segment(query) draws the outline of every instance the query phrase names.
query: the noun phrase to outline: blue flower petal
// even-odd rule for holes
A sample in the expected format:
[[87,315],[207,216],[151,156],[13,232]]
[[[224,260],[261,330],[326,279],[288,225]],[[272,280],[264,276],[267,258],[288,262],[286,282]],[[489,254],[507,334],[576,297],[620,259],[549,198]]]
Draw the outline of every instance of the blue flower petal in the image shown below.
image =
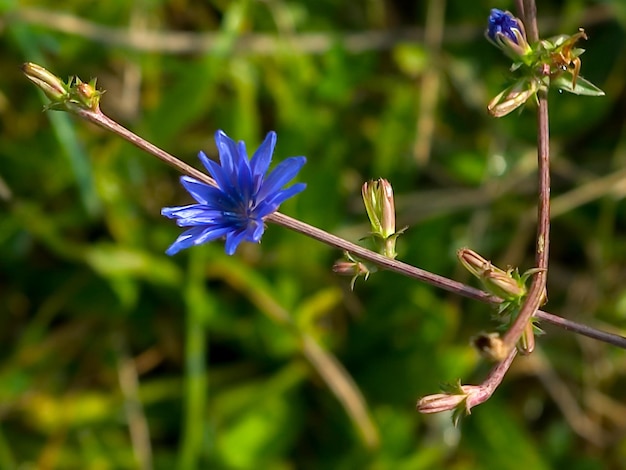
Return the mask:
[[184,176],[180,179],[182,185],[198,203],[206,205],[219,204],[219,202],[223,197],[223,192],[216,188],[208,185],[188,176]]
[[286,200],[303,191],[306,187],[306,183],[297,183],[287,188],[277,192],[272,198],[268,198],[267,202],[274,205],[278,206]]
[[242,231],[230,232],[226,235],[225,252],[229,255],[233,255],[241,242],[245,240],[247,234],[245,230]]
[[197,238],[204,231],[204,227],[194,227],[182,233],[170,247],[166,250],[166,254],[170,255],[170,256],[175,254],[181,250],[188,248],[194,245]]
[[222,130],[218,130],[215,134],[215,141],[219,153],[221,165],[227,175],[232,175],[238,159],[238,154],[235,142],[226,135]]
[[194,205],[171,207],[162,208],[161,214],[172,219],[187,219],[198,220],[199,218],[206,219],[210,217],[214,219],[222,216],[222,212],[208,209],[205,205],[195,204]]
[[226,173],[222,166],[212,160],[207,160],[208,169],[211,175],[216,182],[217,185],[220,190],[232,196],[237,193],[237,187],[231,181],[230,174]]
[[226,236],[232,232],[232,227],[226,226],[219,226],[199,226],[204,228],[202,232],[197,236],[194,241],[194,245],[198,245]]
[[[270,131],[251,159],[250,164],[254,177],[259,179],[255,179],[255,183],[261,182],[263,177],[268,170],[271,161],[277,138],[275,131]],[[257,186],[256,190],[258,191],[259,187]]]
[[266,178],[258,194],[259,199],[264,199],[278,190],[288,182],[295,177],[302,167],[306,162],[306,157],[291,157],[280,163]]
[[255,189],[253,185],[253,177],[250,166],[250,162],[246,159],[240,159],[237,170],[237,179],[236,184],[241,200],[248,201],[252,199],[252,196],[256,194]]

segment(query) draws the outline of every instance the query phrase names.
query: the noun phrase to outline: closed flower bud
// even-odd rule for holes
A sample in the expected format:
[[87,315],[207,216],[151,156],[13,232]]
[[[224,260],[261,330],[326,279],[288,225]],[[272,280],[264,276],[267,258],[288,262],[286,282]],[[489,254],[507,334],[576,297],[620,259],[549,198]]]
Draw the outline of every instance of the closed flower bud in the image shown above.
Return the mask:
[[512,270],[506,271],[494,266],[487,260],[471,249],[463,248],[458,251],[457,255],[461,263],[469,272],[480,280],[484,288],[490,293],[505,300],[518,300],[526,294],[526,289],[524,284],[519,278],[519,276],[514,277]]
[[506,349],[503,341],[498,333],[482,333],[471,339],[472,344],[479,352],[482,356],[492,361],[497,362],[504,360],[508,352]]
[[395,207],[393,190],[391,184],[385,179],[380,179],[364,183],[362,187],[362,195],[363,199],[371,226],[371,234],[377,246],[379,253],[393,260],[397,255],[395,248],[397,238],[405,229],[396,232],[395,219]]
[[346,260],[337,260],[332,267],[333,272],[340,275],[348,276],[352,276],[351,284],[351,288],[353,291],[356,280],[362,275],[366,281],[368,279],[371,273],[376,271],[376,266],[368,267],[367,264],[356,259],[349,253],[345,251]]
[[353,261],[337,260],[333,265],[332,269],[334,273],[341,275],[349,276],[368,275],[369,271],[363,262]]
[[418,400],[416,408],[418,412],[426,414],[447,411],[454,411],[452,418],[454,426],[456,426],[461,417],[471,414],[471,408],[485,401],[491,395],[491,391],[483,385],[461,385],[460,382],[453,385],[445,385],[442,393],[426,396]]
[[391,184],[385,179],[380,179],[364,183],[362,187],[362,195],[368,216],[369,217],[373,233],[379,235],[381,238],[386,239],[395,234],[395,208],[393,190]]
[[422,397],[417,403],[416,407],[419,412],[426,414],[452,410],[467,401],[467,394],[454,394],[440,393]]
[[526,289],[524,285],[512,277],[511,273],[508,273],[496,268],[492,268],[483,275],[482,281],[488,291],[497,296],[506,300],[512,300],[520,298],[526,294]]
[[522,78],[500,93],[493,99],[490,102],[487,107],[489,113],[495,117],[501,117],[506,115],[523,105],[531,98],[535,96],[540,86],[538,80],[531,78]]
[[525,29],[522,21],[514,16],[510,12],[497,9],[492,9],[488,22],[488,28],[485,33],[486,37],[495,45],[511,58],[516,61],[521,60],[533,50],[528,43],[526,37]]
[[65,102],[69,96],[69,89],[65,83],[58,77],[53,74],[46,69],[36,64],[28,62],[22,65],[21,69],[27,78],[43,91],[48,98],[54,103]]
[[492,267],[491,263],[474,251],[470,249],[466,248],[462,248],[457,251],[457,256],[462,265],[468,270],[471,274],[480,279],[486,270]]
[[103,92],[97,90],[96,87],[95,80],[88,83],[82,82],[77,79],[77,83],[72,87],[72,95],[75,101],[79,104],[95,112],[99,107],[100,98]]

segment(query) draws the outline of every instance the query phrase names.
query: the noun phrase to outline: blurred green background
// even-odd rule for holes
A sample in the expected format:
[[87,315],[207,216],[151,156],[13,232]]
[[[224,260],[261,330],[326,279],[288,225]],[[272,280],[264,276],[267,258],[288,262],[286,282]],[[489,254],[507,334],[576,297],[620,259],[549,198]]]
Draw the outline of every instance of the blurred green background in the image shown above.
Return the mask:
[[[41,111],[45,101],[18,69],[25,60],[39,63],[62,77],[98,78],[104,112],[150,141],[196,166],[199,149],[216,156],[213,134],[219,128],[254,150],[269,129],[279,132],[274,161],[305,154],[309,161],[299,176],[308,190],[283,205],[281,211],[356,242],[368,231],[359,189],[366,179],[386,177],[397,194],[398,225],[410,227],[398,242],[399,259],[460,281],[472,282],[456,263],[455,250],[468,245],[501,266],[532,267],[536,192],[535,116],[532,108],[498,120],[488,117],[485,104],[507,84],[509,61],[482,36],[491,7],[514,10],[513,2],[369,0],[365,2],[313,1],[152,0],[92,2],[3,1],[0,5],[0,469],[551,469],[626,469],[626,352],[547,326],[535,355],[517,360],[495,396],[454,429],[448,415],[420,416],[414,402],[446,381],[480,382],[490,369],[468,345],[471,335],[494,328],[488,307],[382,271],[349,291],[349,279],[333,276],[330,267],[342,253],[271,224],[260,245],[243,244],[233,258],[225,255],[220,241],[169,257],[163,253],[181,230],[160,215],[161,207],[190,203],[175,171],[116,137],[66,114]],[[548,311],[601,328],[626,333],[626,129],[625,1],[552,0],[539,2],[540,32],[544,37],[587,29],[582,75],[605,90],[606,98],[588,98],[556,93],[550,95],[553,171],[553,219]]]

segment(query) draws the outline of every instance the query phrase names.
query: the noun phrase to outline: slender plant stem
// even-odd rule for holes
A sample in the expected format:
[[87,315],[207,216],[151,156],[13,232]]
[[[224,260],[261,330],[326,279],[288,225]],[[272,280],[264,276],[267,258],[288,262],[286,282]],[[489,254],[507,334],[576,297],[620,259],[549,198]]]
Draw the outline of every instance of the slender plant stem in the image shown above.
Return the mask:
[[535,0],[516,0],[518,7],[522,5],[518,12],[519,16],[523,19],[525,26],[527,37],[531,44],[539,40],[539,36],[537,20],[537,9]]
[[[510,350],[515,347],[521,336],[527,328],[532,317],[536,312],[546,297],[546,285],[549,255],[550,215],[550,176],[549,153],[549,127],[547,93],[541,89],[538,93],[538,162],[539,184],[538,218],[535,261],[538,270],[534,277],[525,300],[514,322],[502,338],[503,344],[502,351],[504,355],[500,360],[504,359]],[[535,0],[524,0],[523,7],[528,38],[531,43],[538,41],[538,33]]]
[[[365,260],[373,263],[385,269],[423,282],[461,296],[486,303],[497,304],[501,302],[499,298],[480,290],[451,279],[421,269],[400,261],[391,259],[310,225],[278,212],[269,216],[267,220],[341,250],[347,251]],[[177,158],[138,136],[103,114],[100,110],[94,111],[81,108],[76,108],[73,112],[82,118],[116,134],[141,149],[154,156],[183,173],[207,184],[215,185],[215,181],[210,176],[183,162]],[[535,315],[538,319],[543,320],[556,326],[621,348],[626,349],[626,337],[596,329],[549,313],[538,310]]]
[[507,356],[492,369],[487,377],[478,388],[478,392],[471,393],[467,400],[467,405],[468,409],[485,402],[491,397],[504,378],[514,359],[518,351],[514,348],[508,352]]
[[515,0],[516,7],[517,13],[519,18],[525,19],[525,15],[524,12],[525,8],[524,7],[524,0]]

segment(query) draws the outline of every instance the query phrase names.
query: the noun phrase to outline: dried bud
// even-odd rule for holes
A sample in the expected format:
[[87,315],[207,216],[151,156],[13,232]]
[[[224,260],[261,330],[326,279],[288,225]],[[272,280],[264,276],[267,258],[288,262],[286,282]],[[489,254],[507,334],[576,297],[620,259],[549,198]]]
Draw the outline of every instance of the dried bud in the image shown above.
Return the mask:
[[[421,413],[427,414],[432,413],[437,413],[454,409],[467,400],[467,394],[454,394],[440,393],[438,394],[429,395],[422,398],[417,402],[417,410]],[[467,410],[467,414],[469,414],[469,410]]]
[[550,85],[564,91],[579,95],[596,96],[603,96],[604,92],[592,83],[579,76],[581,65],[580,55],[584,54],[584,49],[574,46],[581,39],[588,39],[585,32],[581,27],[577,33],[572,35],[560,35],[550,39],[540,41],[538,45],[538,50],[547,70],[546,75],[550,75]]
[[369,270],[364,263],[357,261],[351,261],[339,260],[334,263],[332,268],[333,272],[340,275],[351,276],[365,275],[369,274]]
[[518,276],[514,274],[512,270],[506,271],[494,266],[488,261],[471,249],[463,248],[458,251],[457,255],[460,261],[469,272],[480,280],[484,288],[490,293],[505,300],[512,301],[516,301],[522,298],[526,293],[526,288],[523,281]]
[[489,388],[483,385],[461,385],[460,381],[453,385],[447,385],[442,388],[443,393],[434,394],[421,398],[417,403],[417,410],[421,413],[427,414],[455,410],[452,417],[455,426],[461,417],[471,414],[471,408],[486,401],[490,396],[492,392]]
[[44,68],[36,64],[28,62],[23,64],[21,68],[26,77],[45,93],[46,96],[54,103],[64,103],[69,97],[69,88],[61,79]]
[[520,298],[526,294],[526,287],[516,279],[513,278],[510,272],[505,272],[497,268],[491,267],[493,268],[485,272],[482,281],[488,291],[497,296],[506,300],[512,300]]
[[76,83],[72,88],[72,96],[79,104],[93,111],[99,110],[99,103],[102,92],[97,90],[95,79],[88,83],[80,81],[80,79],[76,79]]
[[517,345],[518,352],[523,355],[528,355],[532,353],[535,349],[534,326],[532,318],[527,324],[521,337]]
[[96,81],[93,80],[88,83],[82,82],[79,78],[75,77],[66,84],[59,78],[41,66],[31,63],[26,63],[22,65],[22,70],[28,79],[41,89],[52,102],[46,108],[74,112],[78,109],[87,109],[91,111],[99,111],[99,102],[103,92],[96,90]]
[[486,270],[493,268],[490,262],[481,256],[476,252],[468,248],[462,248],[457,251],[457,256],[462,265],[474,276],[480,279]]
[[351,289],[354,289],[355,283],[359,276],[363,276],[366,281],[372,272],[376,272],[376,267],[369,267],[363,262],[356,259],[347,252],[343,252],[347,260],[338,260],[333,264],[332,271],[340,275],[352,276],[351,285]]
[[483,333],[471,339],[472,344],[480,353],[484,357],[495,362],[501,361],[505,359],[508,353],[506,349],[503,341],[498,333]]
[[495,117],[501,117],[507,115],[527,102],[531,98],[535,96],[540,87],[540,82],[536,79],[524,77],[520,79],[512,85],[508,87],[490,101],[487,107],[489,113]]

